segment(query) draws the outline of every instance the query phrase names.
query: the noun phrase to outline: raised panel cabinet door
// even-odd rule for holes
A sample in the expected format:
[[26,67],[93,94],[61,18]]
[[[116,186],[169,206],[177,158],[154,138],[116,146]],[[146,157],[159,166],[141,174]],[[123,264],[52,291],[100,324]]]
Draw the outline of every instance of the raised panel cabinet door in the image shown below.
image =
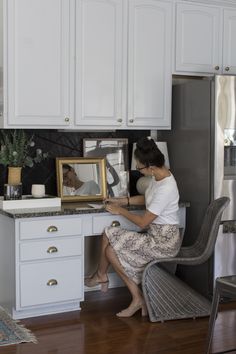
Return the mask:
[[236,29],[236,10],[230,9],[231,10],[226,9],[223,11],[224,17],[224,28],[223,49],[223,73],[228,74],[236,74],[236,43],[235,39]]
[[182,3],[176,3],[176,48],[175,69],[176,71],[210,73],[218,73],[221,71],[222,59],[221,60],[222,46],[221,44],[222,40],[221,8],[208,6]]
[[6,70],[7,84],[7,96],[6,100],[7,110],[6,114],[7,116],[5,124],[9,127],[52,127],[69,125],[73,114],[73,77],[71,72],[74,61],[71,36],[73,23],[71,15],[73,11],[73,0],[7,0],[5,4],[6,6],[7,48],[6,58],[7,66]]
[[100,126],[122,126],[124,119],[122,116],[122,76],[123,54],[123,0],[78,0],[76,7],[76,112],[76,124],[78,125],[95,127]]
[[170,128],[171,116],[171,59],[172,47],[171,43],[172,25],[172,3],[156,0],[129,0],[128,37],[128,119],[127,124],[136,128],[156,128],[163,129]]

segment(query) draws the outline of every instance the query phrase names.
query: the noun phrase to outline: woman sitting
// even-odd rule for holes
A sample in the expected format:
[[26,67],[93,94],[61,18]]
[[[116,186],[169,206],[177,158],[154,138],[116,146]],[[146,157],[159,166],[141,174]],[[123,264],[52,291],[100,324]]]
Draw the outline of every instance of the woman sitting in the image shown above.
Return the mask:
[[[136,232],[127,230],[120,227],[107,227],[103,235],[101,254],[100,261],[96,273],[90,278],[85,281],[86,286],[94,286],[100,284],[102,291],[106,291],[108,287],[108,277],[107,273],[109,264],[112,264],[113,268],[122,279],[128,288],[132,296],[132,300],[129,306],[117,314],[118,317],[130,317],[137,311],[141,309],[142,315],[146,315],[147,311],[141,290],[138,286],[141,282],[143,270],[148,263],[153,260],[159,258],[176,256],[179,250],[181,243],[179,231],[178,209],[179,194],[176,182],[173,175],[165,166],[164,156],[158,148],[153,139],[149,138],[144,138],[137,142],[136,149],[134,154],[137,164],[137,168],[143,175],[152,177],[144,196],[139,195],[128,198],[110,198],[106,207],[107,212],[117,215],[121,215],[141,228],[141,232]],[[134,214],[123,206],[129,204],[136,205],[145,203],[147,209],[140,215]]]

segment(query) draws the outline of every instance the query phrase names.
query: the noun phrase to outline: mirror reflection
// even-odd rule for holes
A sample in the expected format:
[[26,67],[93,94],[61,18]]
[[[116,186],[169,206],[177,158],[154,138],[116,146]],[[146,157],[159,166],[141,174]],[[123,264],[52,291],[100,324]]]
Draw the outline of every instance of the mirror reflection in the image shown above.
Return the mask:
[[62,164],[63,180],[63,195],[97,195],[101,194],[100,184],[99,177],[99,168],[98,164],[92,163],[94,164],[76,164]]

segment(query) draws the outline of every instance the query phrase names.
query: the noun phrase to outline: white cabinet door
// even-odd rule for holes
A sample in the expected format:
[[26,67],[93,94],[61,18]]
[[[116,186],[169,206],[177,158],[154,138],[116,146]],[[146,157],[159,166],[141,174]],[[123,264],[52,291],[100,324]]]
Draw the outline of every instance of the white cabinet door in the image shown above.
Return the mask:
[[224,32],[223,43],[223,73],[228,74],[236,74],[236,45],[235,41],[236,27],[236,10],[231,9],[229,10],[224,10],[224,29],[223,34]]
[[221,70],[222,36],[221,9],[213,6],[198,5],[182,3],[176,3],[176,54],[175,71],[182,71],[208,73],[217,73]]
[[171,45],[172,23],[172,4],[167,2],[155,0],[129,0],[129,22],[128,26],[129,30],[128,51],[128,125],[136,127],[157,128],[166,128],[170,127],[171,91]]
[[81,126],[90,126],[94,128],[97,126],[113,126],[118,127],[122,125],[122,76],[123,54],[123,0],[77,0],[76,11],[76,114],[76,124]]
[[6,70],[7,84],[7,95],[5,113],[7,117],[5,124],[9,127],[38,127],[63,126],[69,124],[68,118],[73,117],[73,86],[71,71],[73,64],[71,33],[70,27],[73,23],[70,14],[72,4],[72,0],[9,0],[5,1],[7,13],[7,49],[6,58],[7,66]]

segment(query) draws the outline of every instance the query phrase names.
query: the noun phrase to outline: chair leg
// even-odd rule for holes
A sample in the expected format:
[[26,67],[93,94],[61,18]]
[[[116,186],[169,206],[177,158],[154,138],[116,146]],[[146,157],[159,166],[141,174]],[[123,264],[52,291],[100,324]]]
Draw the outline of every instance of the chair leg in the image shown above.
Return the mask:
[[220,298],[220,294],[217,283],[216,282],[215,290],[212,303],[211,315],[210,316],[208,330],[206,350],[206,354],[209,354],[210,352],[211,344],[213,336],[215,324],[216,319],[219,305]]

